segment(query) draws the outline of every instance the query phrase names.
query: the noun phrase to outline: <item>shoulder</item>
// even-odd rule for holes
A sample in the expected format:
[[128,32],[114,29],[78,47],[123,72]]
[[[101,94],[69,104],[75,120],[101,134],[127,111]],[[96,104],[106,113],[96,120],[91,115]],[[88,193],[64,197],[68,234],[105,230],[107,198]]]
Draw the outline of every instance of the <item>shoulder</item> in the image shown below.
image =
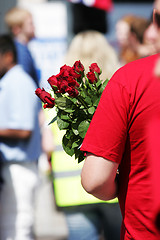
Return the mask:
[[139,59],[129,63],[125,65],[118,69],[112,77],[110,81],[113,82],[115,82],[124,86],[126,86],[131,84],[134,82],[135,84],[135,82],[145,78],[148,79],[153,72],[153,69],[157,60],[159,55],[157,54],[155,55],[154,55]]
[[19,42],[15,40],[15,44],[18,56],[18,59],[22,59],[20,58],[25,59],[26,57],[27,55],[27,57],[30,56],[30,53],[28,49],[27,45],[22,44]]
[[154,65],[157,60],[159,55],[158,54],[154,54],[156,55],[153,55],[143,58],[136,60],[127,64],[121,68],[122,73],[124,71],[131,73],[129,72],[132,71],[133,71],[135,76],[136,73],[140,73],[148,70],[150,71]]
[[18,50],[23,50],[27,49],[27,46],[23,44],[16,40],[14,40],[15,45]]
[[33,79],[31,78],[29,74],[26,73],[20,65],[17,65],[15,66],[8,72],[6,77],[11,84],[19,87],[18,88],[18,89],[23,88],[24,88],[25,92],[27,89],[31,89],[32,90],[36,88],[36,86]]

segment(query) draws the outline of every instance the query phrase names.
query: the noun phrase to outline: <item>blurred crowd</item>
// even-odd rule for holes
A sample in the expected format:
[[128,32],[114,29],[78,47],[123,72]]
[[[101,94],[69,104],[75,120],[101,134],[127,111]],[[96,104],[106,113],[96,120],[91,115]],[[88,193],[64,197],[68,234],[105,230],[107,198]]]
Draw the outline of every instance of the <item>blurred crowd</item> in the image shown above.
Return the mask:
[[[112,201],[106,202],[93,198],[82,189],[80,175],[83,163],[79,164],[72,158],[67,156],[63,151],[61,142],[62,136],[55,123],[52,125],[48,125],[50,118],[47,111],[44,111],[38,99],[34,93],[36,88],[40,86],[40,80],[36,70],[35,60],[28,47],[29,42],[35,37],[35,29],[32,15],[28,10],[16,6],[5,13],[5,21],[8,33],[0,35],[0,110],[1,114],[0,121],[0,240],[32,240],[36,238],[34,234],[34,203],[35,191],[38,185],[39,178],[38,165],[39,160],[48,162],[50,169],[52,173],[51,178],[53,185],[53,193],[57,209],[63,212],[65,217],[68,230],[67,240],[86,240],[90,239],[95,240],[120,240],[120,231],[122,219],[117,197]],[[153,24],[153,9],[155,8],[160,12],[160,0],[155,0],[152,8],[150,12],[150,18],[147,18],[128,13],[117,21],[115,28],[117,46],[116,50],[108,40],[105,34],[107,30],[106,25],[105,12],[80,5],[82,9],[77,24],[78,26],[69,45],[63,60],[64,64],[72,66],[76,60],[80,60],[87,71],[90,64],[96,62],[102,70],[101,79],[110,79],[115,72],[122,66],[132,61],[152,55],[160,51],[160,33],[159,28]],[[90,11],[82,26],[82,21],[84,8]],[[98,14],[103,17],[99,20],[99,24],[95,24],[95,19],[97,19]],[[73,4],[73,10],[76,11],[78,6]],[[157,11],[156,18],[160,21],[160,16]],[[73,15],[78,18],[77,13]]]

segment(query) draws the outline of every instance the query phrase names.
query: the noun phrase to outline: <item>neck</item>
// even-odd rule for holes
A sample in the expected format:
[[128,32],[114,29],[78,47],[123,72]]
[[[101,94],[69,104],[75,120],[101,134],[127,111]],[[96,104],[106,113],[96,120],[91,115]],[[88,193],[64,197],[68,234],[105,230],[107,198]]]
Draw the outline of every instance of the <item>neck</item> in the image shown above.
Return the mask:
[[27,45],[29,41],[28,40],[26,36],[20,34],[16,37],[17,41],[18,41],[24,45]]
[[0,79],[11,69],[17,64],[13,63],[11,64],[7,67],[8,68],[2,69],[4,70],[0,72]]

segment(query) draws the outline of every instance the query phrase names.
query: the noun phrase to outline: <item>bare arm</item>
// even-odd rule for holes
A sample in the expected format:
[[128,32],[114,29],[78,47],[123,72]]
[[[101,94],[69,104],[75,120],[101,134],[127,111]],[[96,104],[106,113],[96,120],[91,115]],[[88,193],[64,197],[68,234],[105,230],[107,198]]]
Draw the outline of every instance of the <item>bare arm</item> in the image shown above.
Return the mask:
[[89,193],[102,200],[108,200],[112,199],[116,197],[117,193],[116,175],[118,167],[118,163],[113,162],[108,160],[101,157],[96,156],[92,154],[88,154],[84,163],[84,165],[82,169],[81,178],[81,182],[84,189]]
[[28,130],[24,130],[10,129],[0,129],[0,137],[3,138],[10,138],[15,139],[13,138],[18,139],[26,139],[30,137],[32,132]]

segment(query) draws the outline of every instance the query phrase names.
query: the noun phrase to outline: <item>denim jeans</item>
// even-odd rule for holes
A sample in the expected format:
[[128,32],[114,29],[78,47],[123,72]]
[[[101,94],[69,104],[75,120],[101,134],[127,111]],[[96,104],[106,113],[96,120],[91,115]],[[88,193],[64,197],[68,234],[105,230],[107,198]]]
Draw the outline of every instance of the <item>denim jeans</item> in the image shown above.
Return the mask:
[[98,204],[88,205],[76,207],[69,208],[64,210],[65,215],[69,233],[68,240],[97,240],[101,239],[110,240],[118,240],[120,239],[120,235],[121,221],[122,220],[120,211],[118,203],[106,204],[108,203],[100,203]]

